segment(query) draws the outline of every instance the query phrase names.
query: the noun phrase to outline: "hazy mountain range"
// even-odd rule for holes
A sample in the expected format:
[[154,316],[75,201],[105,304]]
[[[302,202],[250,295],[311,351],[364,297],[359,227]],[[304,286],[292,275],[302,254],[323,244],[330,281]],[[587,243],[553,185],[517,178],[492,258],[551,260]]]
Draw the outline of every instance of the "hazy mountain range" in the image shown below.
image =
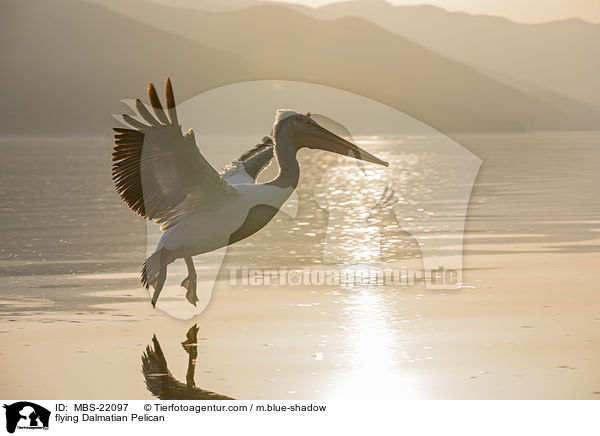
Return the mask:
[[502,18],[457,12],[451,13],[439,8],[425,5],[415,6],[394,6],[384,1],[372,2],[348,1],[324,6],[316,9],[293,6],[306,14],[321,18],[335,19],[347,16],[361,17],[397,34],[406,37],[438,52],[469,64],[500,73],[510,85],[512,77],[595,105],[600,106],[600,25],[574,19],[538,24],[521,24]]
[[75,0],[56,0],[51,2],[32,0],[0,0],[0,8],[3,12],[0,45],[2,56],[0,99],[2,110],[0,122],[2,134],[19,134],[56,133],[67,134],[92,133],[109,134],[114,121],[111,114],[123,110],[120,99],[145,95],[146,85],[151,82],[162,85],[169,74],[177,85],[178,98],[182,100],[205,90],[259,75],[249,61],[135,21],[99,6]]
[[[505,17],[518,22],[537,23],[573,18],[579,18],[596,23],[600,23],[600,8],[597,0],[475,0],[427,0],[427,2],[452,11],[467,11],[473,14],[481,14]],[[416,4],[421,2],[410,0],[406,3]]]
[[[481,14],[509,18],[517,22],[532,23],[540,23],[565,19],[577,18],[596,23],[600,23],[600,8],[597,0],[484,0],[428,0],[424,1],[412,0],[404,0],[401,2],[411,6],[423,3],[440,7],[450,11],[466,11],[472,14]],[[199,8],[207,10],[228,10],[256,5],[270,0],[150,0],[159,3],[168,4],[173,6],[191,8]],[[371,5],[388,2],[388,0],[352,0],[353,2]],[[391,2],[398,3],[398,1],[389,0]]]
[[[562,93],[569,97],[600,107],[600,25],[577,19],[570,19],[533,25],[516,23],[505,18],[483,15],[474,15],[463,12],[449,12],[439,7],[428,5],[396,6],[384,0],[361,1],[354,0],[334,3],[315,8],[290,3],[285,5],[310,16],[330,20],[351,16],[363,18],[383,28],[419,43],[439,53],[478,67],[511,85],[525,81],[540,89]],[[265,1],[249,0],[216,1],[212,0],[169,0],[169,5],[211,11],[228,11],[265,4]],[[538,16],[548,9],[559,9],[556,1],[540,0],[537,9],[528,0],[527,8],[537,11]],[[600,19],[600,4],[595,0],[580,0],[579,5],[570,4],[576,9],[592,11],[594,2]],[[519,2],[515,0],[511,6],[506,1],[494,3],[517,8]],[[95,0],[112,4],[115,0]],[[160,0],[150,0],[155,3],[165,3]],[[460,9],[460,0],[454,6]],[[563,1],[561,9],[567,8]]]
[[5,85],[0,91],[3,114],[0,124],[3,134],[72,133],[105,133],[112,123],[109,114],[119,111],[119,99],[140,95],[149,81],[161,83],[168,74],[174,79],[180,100],[207,89],[238,81],[261,79],[284,79],[314,82],[343,89],[375,99],[401,110],[446,133],[460,131],[555,130],[599,129],[600,117],[598,111],[550,88],[541,87],[489,67],[474,67],[454,54],[433,50],[365,19],[349,17],[329,21],[283,6],[269,5],[217,12],[167,7],[142,1],[116,2],[107,7],[76,0],[37,1],[33,0],[1,0],[3,16],[1,49],[3,61],[0,77]]

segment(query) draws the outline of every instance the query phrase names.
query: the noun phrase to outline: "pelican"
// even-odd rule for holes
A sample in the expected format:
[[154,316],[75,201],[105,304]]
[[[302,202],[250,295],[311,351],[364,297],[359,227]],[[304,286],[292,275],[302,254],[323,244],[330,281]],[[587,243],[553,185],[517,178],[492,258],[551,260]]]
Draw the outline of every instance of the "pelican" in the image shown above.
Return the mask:
[[[153,84],[149,84],[148,91],[152,112],[137,98],[134,105],[140,119],[124,114],[122,120],[132,128],[115,128],[112,175],[117,190],[124,201],[134,212],[161,225],[162,235],[154,253],[145,260],[141,273],[141,280],[146,289],[153,288],[152,304],[155,308],[166,278],[167,266],[179,258],[184,258],[189,273],[181,284],[186,290],[186,299],[196,306],[196,272],[191,257],[227,246],[250,236],[265,226],[275,215],[297,186],[300,170],[296,155],[300,148],[319,149],[386,166],[389,164],[321,126],[310,117],[287,109],[281,109],[276,112],[271,138],[265,138],[262,143],[245,153],[218,173],[198,150],[192,129],[183,134],[178,121],[172,83],[167,77],[165,89],[167,111],[164,110]],[[256,178],[275,156],[280,170],[274,179],[264,183],[257,183]]]

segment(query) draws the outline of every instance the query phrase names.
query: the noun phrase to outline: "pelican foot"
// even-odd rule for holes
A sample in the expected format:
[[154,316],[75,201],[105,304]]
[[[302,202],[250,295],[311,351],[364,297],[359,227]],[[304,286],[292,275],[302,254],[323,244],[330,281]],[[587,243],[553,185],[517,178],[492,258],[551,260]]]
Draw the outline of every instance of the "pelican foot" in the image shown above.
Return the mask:
[[197,324],[194,324],[188,331],[186,335],[186,340],[181,343],[183,348],[189,355],[195,359],[197,356],[197,347],[198,341],[197,336],[199,329]]
[[152,298],[151,303],[154,310],[156,307],[157,301],[160,294],[160,291],[157,292],[156,289],[155,291]]
[[196,303],[200,300],[198,300],[196,292],[197,284],[195,276],[188,276],[182,281],[181,286],[187,290],[186,294],[186,298],[192,305],[196,306]]

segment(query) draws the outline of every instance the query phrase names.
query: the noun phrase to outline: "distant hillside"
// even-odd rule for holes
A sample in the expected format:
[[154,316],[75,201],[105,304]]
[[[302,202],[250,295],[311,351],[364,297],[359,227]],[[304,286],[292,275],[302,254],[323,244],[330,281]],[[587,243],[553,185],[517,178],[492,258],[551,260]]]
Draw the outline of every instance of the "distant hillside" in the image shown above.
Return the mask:
[[[568,18],[578,18],[595,23],[600,23],[600,8],[597,0],[500,0],[453,0],[423,0],[424,6],[435,5],[454,11],[469,11],[473,14],[480,14],[501,17],[509,17],[516,22],[531,23],[540,23],[561,20]],[[252,6],[269,2],[276,4],[276,0],[149,0],[156,3],[167,4],[172,6],[210,10],[229,10]],[[357,3],[367,4],[372,6],[393,0],[353,0]],[[286,3],[291,6],[298,5],[298,3]]]
[[[286,6],[316,18],[331,20],[351,16],[362,18],[399,35],[403,36],[445,55],[477,67],[481,67],[484,72],[493,71],[495,77],[502,77],[508,85],[513,85],[515,80],[545,89],[545,94],[564,94],[554,102],[560,104],[569,104],[568,97],[600,108],[600,44],[600,3],[596,0],[581,0],[568,4],[538,0],[535,8],[529,0],[525,6],[521,0],[502,1],[490,0],[488,5],[480,8],[491,11],[496,9],[499,16],[504,9],[535,11],[530,18],[540,22],[552,20],[552,16],[563,15],[566,9],[586,11],[593,23],[574,18],[538,24],[528,24],[516,23],[505,18],[487,15],[474,15],[462,12],[449,12],[433,5],[395,6],[384,0],[368,1],[353,0],[334,3],[317,8],[306,7],[295,3],[285,3]],[[223,2],[212,0],[150,0],[154,2],[206,10],[230,10],[259,5],[265,2],[254,0],[239,0]]]
[[162,88],[166,75],[170,75],[176,85],[177,97],[182,100],[212,87],[259,76],[256,68],[248,61],[217,49],[209,48],[181,37],[123,17],[102,7],[75,0],[38,1],[34,0],[1,0],[2,20],[0,50],[2,58],[0,98],[2,109],[0,128],[2,135],[51,133],[56,134],[100,133],[109,134],[114,121],[110,114],[122,109],[120,99],[145,95],[147,83],[152,81]]
[[[361,17],[401,36],[406,37],[438,52],[474,66],[478,66],[495,71],[500,74],[547,88],[548,92],[562,93],[566,96],[600,107],[600,24],[594,24],[575,19],[538,24],[519,24],[504,18],[447,11],[437,7],[425,5],[413,6],[395,6],[383,1],[377,2],[346,1],[327,5],[316,9],[289,5],[311,16],[331,20],[349,16]],[[544,10],[546,0],[540,0],[538,10]]]
[[259,63],[266,70],[269,78],[310,81],[341,88],[373,98],[404,111],[442,131],[482,131],[578,129],[595,129],[600,126],[599,113],[575,101],[566,103],[565,99],[558,97],[553,101],[551,91],[542,99],[454,60],[448,58],[364,20],[353,17],[336,20],[332,22],[311,18],[287,7],[272,5],[258,6],[242,10],[221,13],[169,7],[138,0],[123,2],[104,0],[103,3],[123,14],[213,47],[218,47]]
[[0,91],[0,103],[3,108],[0,124],[3,134],[17,134],[103,132],[113,124],[109,115],[119,109],[118,99],[143,94],[147,82],[161,83],[168,74],[174,79],[180,100],[204,90],[232,82],[259,79],[284,79],[314,82],[343,89],[375,99],[406,112],[445,133],[463,131],[560,130],[598,128],[598,114],[572,113],[492,78],[361,19],[349,18],[328,22],[312,18],[284,7],[263,6],[235,12],[215,13],[188,10],[135,2],[115,3],[115,7],[126,7],[120,14],[100,6],[75,0],[36,1],[32,0],[2,0],[3,22],[1,47],[3,63],[0,76],[4,85]]

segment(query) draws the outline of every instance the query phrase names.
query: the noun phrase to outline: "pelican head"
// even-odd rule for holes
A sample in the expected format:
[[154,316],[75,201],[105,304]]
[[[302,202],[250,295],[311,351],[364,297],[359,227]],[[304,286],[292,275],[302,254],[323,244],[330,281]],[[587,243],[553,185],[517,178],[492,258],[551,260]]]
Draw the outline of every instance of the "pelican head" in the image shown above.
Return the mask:
[[382,165],[387,167],[389,164],[341,137],[321,126],[309,116],[305,115],[289,110],[279,110],[276,116],[274,130],[280,125],[285,123],[291,131],[296,148],[299,149],[303,147],[323,150],[339,154],[353,157],[357,159]]

